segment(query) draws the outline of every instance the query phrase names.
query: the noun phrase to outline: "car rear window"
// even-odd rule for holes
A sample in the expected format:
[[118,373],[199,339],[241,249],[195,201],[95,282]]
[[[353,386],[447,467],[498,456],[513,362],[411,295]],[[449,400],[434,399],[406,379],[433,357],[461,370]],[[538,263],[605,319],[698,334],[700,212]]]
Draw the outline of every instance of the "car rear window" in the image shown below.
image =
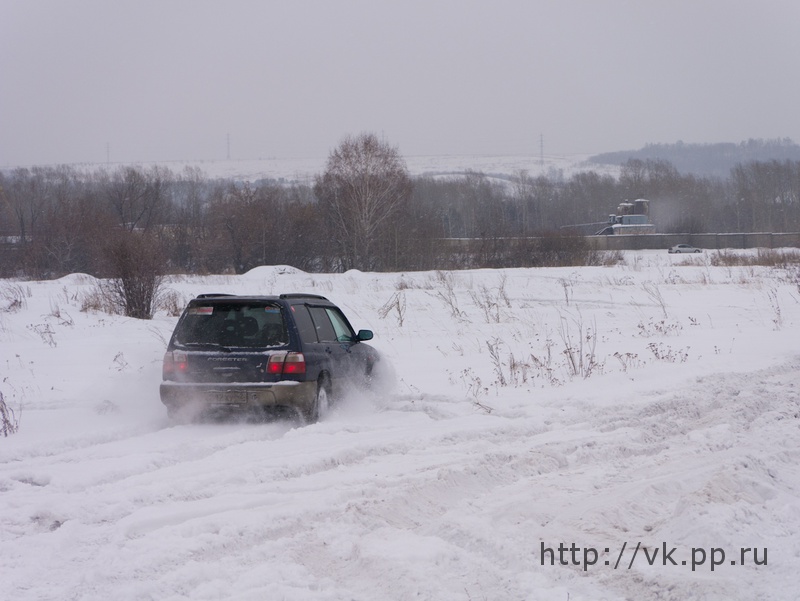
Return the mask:
[[216,346],[253,348],[281,346],[288,344],[288,336],[284,318],[279,305],[268,303],[219,303],[197,304],[189,307],[176,328],[174,343],[179,346]]

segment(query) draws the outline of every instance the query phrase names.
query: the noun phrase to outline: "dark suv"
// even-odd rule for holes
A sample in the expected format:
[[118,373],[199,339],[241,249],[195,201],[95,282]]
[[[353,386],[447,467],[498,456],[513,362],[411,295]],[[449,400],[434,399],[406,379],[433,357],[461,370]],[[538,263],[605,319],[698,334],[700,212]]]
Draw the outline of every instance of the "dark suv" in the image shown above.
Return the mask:
[[160,396],[170,416],[191,417],[212,411],[249,410],[264,412],[287,410],[308,422],[316,421],[327,410],[332,399],[339,398],[347,383],[369,383],[378,357],[376,350],[362,341],[371,340],[374,334],[368,329],[355,332],[340,309],[324,297],[310,294],[282,294],[278,296],[238,296],[222,294],[203,294],[190,301],[176,325],[164,358]]

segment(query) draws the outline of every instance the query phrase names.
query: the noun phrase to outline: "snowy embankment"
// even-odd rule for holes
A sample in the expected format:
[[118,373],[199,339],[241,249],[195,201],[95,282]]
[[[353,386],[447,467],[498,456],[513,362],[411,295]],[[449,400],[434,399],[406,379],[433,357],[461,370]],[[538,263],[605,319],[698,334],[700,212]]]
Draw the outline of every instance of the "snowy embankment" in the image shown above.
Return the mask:
[[394,389],[378,394],[353,394],[320,424],[300,428],[290,422],[170,424],[158,398],[162,353],[176,318],[161,313],[150,323],[80,310],[95,281],[76,274],[53,282],[0,281],[0,390],[19,421],[19,432],[0,441],[0,599],[285,599],[289,600],[460,599],[596,600],[601,599],[795,599],[800,552],[800,294],[798,273],[776,269],[711,267],[707,260],[642,252],[613,267],[391,274],[306,274],[290,268],[261,267],[245,275],[174,278],[167,286],[185,301],[200,292],[271,293],[302,291],[324,294],[342,306],[356,328],[369,328],[397,375]]

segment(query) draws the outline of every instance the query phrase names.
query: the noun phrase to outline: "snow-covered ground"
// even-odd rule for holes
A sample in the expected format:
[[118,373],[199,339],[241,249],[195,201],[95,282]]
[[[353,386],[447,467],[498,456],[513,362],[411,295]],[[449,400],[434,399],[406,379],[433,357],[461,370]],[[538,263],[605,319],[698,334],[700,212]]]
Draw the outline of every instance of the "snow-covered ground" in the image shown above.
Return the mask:
[[[586,163],[591,155],[555,155],[533,156],[483,155],[432,155],[428,156],[403,156],[410,174],[416,176],[462,175],[469,171],[508,178],[525,170],[532,178],[540,175],[569,177],[577,172],[591,170],[616,176],[619,172],[619,167],[611,165],[601,165]],[[271,179],[310,184],[316,175],[324,171],[327,157],[309,158],[275,158],[192,161],[174,161],[154,163],[138,163],[139,167],[148,168],[156,166],[166,167],[176,173],[182,173],[187,167],[200,169],[207,177],[252,181],[263,179]],[[78,164],[73,167],[90,172],[99,169],[114,169],[120,165],[115,164]]]
[[375,345],[395,368],[395,388],[376,394],[352,394],[322,423],[302,427],[287,422],[171,424],[158,398],[162,353],[177,318],[160,312],[151,322],[80,310],[97,282],[82,274],[46,282],[0,281],[0,389],[19,421],[19,432],[0,439],[0,599],[29,600],[245,599],[250,600],[668,600],[798,599],[800,552],[800,273],[775,269],[712,267],[707,259],[636,251],[614,267],[488,270],[391,274],[307,274],[288,267],[260,267],[242,276],[176,277],[167,285],[184,301],[201,292],[274,293],[292,291],[322,293],[341,305],[356,328],[372,328]]

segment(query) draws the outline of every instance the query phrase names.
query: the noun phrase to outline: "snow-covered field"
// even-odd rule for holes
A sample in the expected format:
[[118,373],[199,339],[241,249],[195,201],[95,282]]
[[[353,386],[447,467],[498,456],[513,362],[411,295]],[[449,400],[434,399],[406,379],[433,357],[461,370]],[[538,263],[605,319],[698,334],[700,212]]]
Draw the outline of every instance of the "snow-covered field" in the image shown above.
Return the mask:
[[177,277],[167,284],[184,301],[201,292],[274,293],[292,291],[322,293],[341,305],[356,327],[375,330],[374,344],[395,367],[395,388],[379,394],[352,394],[322,423],[302,427],[285,422],[172,424],[158,398],[162,353],[177,318],[160,312],[151,322],[80,310],[96,281],[82,274],[47,282],[0,281],[0,390],[19,421],[19,432],[0,439],[0,600],[246,599],[251,600],[667,600],[800,599],[800,273],[775,269],[711,267],[706,259],[637,251],[614,267],[380,274],[307,274],[288,267],[262,267],[242,276]]
[[[591,170],[616,176],[619,172],[619,166],[586,163],[591,155],[551,155],[537,156],[523,155],[519,156],[497,155],[432,155],[428,156],[402,156],[411,176],[462,175],[469,171],[504,177],[516,176],[520,171],[526,171],[531,177],[562,175],[567,178],[577,172]],[[145,169],[157,166],[165,167],[179,174],[188,167],[200,169],[207,177],[252,181],[263,179],[270,179],[307,184],[313,183],[314,176],[324,171],[327,157],[310,158],[268,158],[235,160],[177,161],[136,164]],[[76,164],[76,168],[90,172],[99,169],[115,169],[119,164]]]

